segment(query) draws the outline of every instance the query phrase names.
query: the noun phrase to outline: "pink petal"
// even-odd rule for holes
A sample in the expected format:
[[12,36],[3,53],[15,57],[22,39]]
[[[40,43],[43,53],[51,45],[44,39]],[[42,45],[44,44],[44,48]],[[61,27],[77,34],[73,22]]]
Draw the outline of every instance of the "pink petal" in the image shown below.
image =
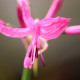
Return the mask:
[[31,43],[28,49],[27,53],[24,59],[24,68],[30,68],[31,69],[33,64],[31,64],[31,57],[28,56],[32,55],[31,52],[32,48],[32,44]]
[[24,61],[24,67],[27,68],[31,68],[29,66],[33,67],[31,66],[33,65],[36,58],[38,58],[38,48],[40,47],[39,44],[39,31],[40,29],[37,23],[34,25],[33,35],[30,45],[25,58]]
[[63,0],[53,0],[52,4],[46,16],[46,18],[49,18],[54,17],[61,7]]
[[46,18],[42,20],[38,23],[40,27],[40,36],[48,40],[53,39],[54,39],[60,36],[60,35],[65,29],[68,25],[70,21],[71,20],[66,18],[60,17],[56,17],[58,18]]
[[26,26],[23,19],[22,15],[22,11],[20,6],[18,4],[17,7],[17,15],[19,23],[21,28],[25,28]]
[[0,25],[2,25],[6,26],[6,23],[4,21],[0,20]]
[[16,38],[21,38],[26,36],[30,34],[32,33],[30,32],[32,32],[30,28],[20,28],[22,29],[15,28],[7,27],[3,25],[0,25],[0,33],[1,33],[6,36]]
[[[22,10],[20,6],[21,5],[17,5],[17,15],[19,23],[21,28],[26,28],[26,26],[23,19],[22,14]],[[25,49],[29,48],[28,47],[28,46],[27,42],[25,38],[22,38],[21,40],[24,45]]]
[[22,5],[22,1],[23,1],[27,4],[31,1],[29,0],[17,0],[18,3],[21,7]]
[[27,27],[33,28],[34,22],[33,18],[31,16],[30,11],[28,7],[23,0],[22,5],[22,12],[24,21]]
[[30,58],[28,57],[26,57],[24,61],[24,68],[30,68],[31,70],[32,66],[30,63]]
[[72,26],[68,27],[65,29],[65,33],[68,35],[71,35],[80,34],[80,25],[75,25],[77,26]]

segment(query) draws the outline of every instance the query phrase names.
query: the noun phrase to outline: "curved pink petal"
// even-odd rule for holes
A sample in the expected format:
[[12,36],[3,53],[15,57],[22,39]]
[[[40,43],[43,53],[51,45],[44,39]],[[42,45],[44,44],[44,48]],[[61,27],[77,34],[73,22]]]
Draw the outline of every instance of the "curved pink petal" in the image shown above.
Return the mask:
[[40,36],[48,40],[53,39],[54,39],[60,36],[60,35],[65,29],[68,25],[70,21],[71,20],[66,18],[60,17],[56,17],[58,18],[46,18],[42,20],[38,23],[40,27]]
[[20,28],[22,29],[15,28],[7,27],[3,25],[0,25],[0,33],[1,33],[6,36],[16,38],[21,38],[26,36],[32,33],[31,29],[29,28]]
[[27,57],[26,58],[24,61],[24,68],[30,68],[31,70],[32,66],[30,63],[30,59],[31,58]]
[[75,25],[77,26],[71,26],[66,28],[65,30],[65,34],[70,35],[80,34],[80,25]]
[[31,69],[33,65],[33,54],[34,50],[33,49],[34,45],[33,47],[31,42],[30,45],[28,49],[27,53],[24,59],[24,68],[30,68]]
[[21,28],[25,28],[26,26],[23,19],[22,15],[22,11],[20,6],[18,4],[17,7],[17,15],[19,23]]
[[27,52],[25,57],[24,60],[24,68],[30,68],[31,69],[32,68],[32,64],[30,64],[31,62],[31,55],[32,49],[32,45],[31,42]]
[[[20,6],[21,5],[17,5],[17,15],[20,27],[22,28],[26,28],[26,26],[23,19],[22,14],[22,10]],[[29,48],[28,47],[27,42],[25,38],[22,38],[21,40],[24,45],[25,49]]]
[[34,22],[33,18],[31,16],[30,11],[28,7],[23,0],[22,5],[22,12],[24,21],[27,27],[33,28]]
[[47,14],[46,13],[46,18],[49,18],[54,17],[61,7],[63,2],[63,0],[53,0],[53,1],[49,10]]
[[27,68],[31,68],[34,63],[35,59],[38,58],[38,51],[40,47],[39,42],[39,32],[40,28],[39,28],[38,24],[35,24],[34,26],[33,35],[29,48],[26,56],[24,60],[24,67]]
[[27,53],[24,60],[24,68],[30,68],[31,69],[33,64],[30,64],[31,60],[28,54],[29,53]]
[[22,5],[22,1],[23,1],[27,4],[31,1],[29,0],[17,0],[18,3],[21,7]]
[[4,21],[0,20],[0,25],[2,25],[6,26],[6,23]]

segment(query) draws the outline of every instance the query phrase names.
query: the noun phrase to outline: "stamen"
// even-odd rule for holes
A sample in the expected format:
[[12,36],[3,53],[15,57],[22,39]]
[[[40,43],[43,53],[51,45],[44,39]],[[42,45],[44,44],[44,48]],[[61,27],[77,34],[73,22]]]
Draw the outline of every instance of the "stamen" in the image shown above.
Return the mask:
[[41,48],[40,50],[40,54],[41,54],[40,58],[43,65],[44,68],[45,66],[45,62],[41,52]]
[[36,48],[35,58],[38,58],[38,48]]
[[29,54],[29,59],[31,57],[32,49]]

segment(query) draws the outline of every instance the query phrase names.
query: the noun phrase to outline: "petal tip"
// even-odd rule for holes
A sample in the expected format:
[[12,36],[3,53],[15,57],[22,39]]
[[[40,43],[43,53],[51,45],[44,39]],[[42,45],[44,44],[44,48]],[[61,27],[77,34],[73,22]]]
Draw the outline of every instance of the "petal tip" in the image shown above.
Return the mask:
[[6,26],[6,23],[4,21],[0,20],[0,24]]

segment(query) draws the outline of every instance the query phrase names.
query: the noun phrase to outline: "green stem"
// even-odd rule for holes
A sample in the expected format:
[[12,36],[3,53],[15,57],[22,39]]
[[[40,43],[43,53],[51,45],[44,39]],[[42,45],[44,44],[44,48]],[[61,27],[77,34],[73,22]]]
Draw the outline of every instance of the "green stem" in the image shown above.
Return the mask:
[[22,79],[20,80],[31,80],[31,74],[32,76],[31,72],[33,71],[28,68],[23,68]]

